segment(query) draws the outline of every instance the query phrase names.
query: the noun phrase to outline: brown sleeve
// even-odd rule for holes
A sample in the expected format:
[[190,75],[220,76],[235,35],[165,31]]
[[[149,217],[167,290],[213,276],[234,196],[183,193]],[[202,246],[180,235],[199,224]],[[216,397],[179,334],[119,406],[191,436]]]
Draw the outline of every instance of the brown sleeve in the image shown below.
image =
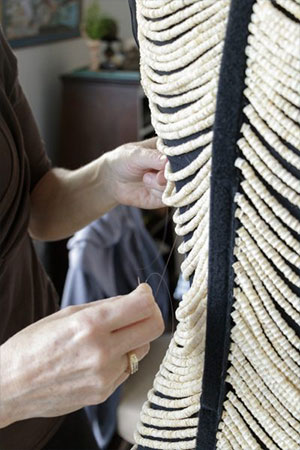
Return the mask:
[[25,152],[28,158],[31,175],[31,179],[30,190],[32,190],[36,184],[41,178],[51,167],[50,161],[46,153],[44,144],[39,133],[37,125],[30,107],[21,87],[18,80],[18,75],[17,60],[5,38],[0,26],[0,76],[3,83],[6,94],[15,112],[22,136]]
[[31,175],[30,190],[31,192],[37,183],[51,167],[51,163],[46,153],[44,143],[41,137],[35,120],[31,109],[20,85],[17,80],[13,93],[14,109],[21,129],[25,151],[29,161],[30,171]]
[[9,98],[14,86],[17,74],[17,60],[15,56],[11,50],[5,38],[0,23],[0,71],[1,83],[3,86],[6,94]]

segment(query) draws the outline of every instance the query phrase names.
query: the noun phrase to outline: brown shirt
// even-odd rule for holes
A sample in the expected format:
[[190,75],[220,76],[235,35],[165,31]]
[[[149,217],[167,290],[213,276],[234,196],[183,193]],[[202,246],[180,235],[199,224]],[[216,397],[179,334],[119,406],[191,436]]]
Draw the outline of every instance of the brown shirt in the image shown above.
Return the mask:
[[[31,111],[17,80],[17,64],[16,59],[4,38],[0,27],[0,344],[4,343],[8,338],[23,328],[45,316],[54,312],[58,307],[56,292],[39,261],[28,233],[28,225],[30,210],[30,193],[36,184],[50,168],[50,162],[47,157]],[[61,418],[42,418],[22,421],[0,430],[0,450],[37,450],[42,448],[61,423]]]

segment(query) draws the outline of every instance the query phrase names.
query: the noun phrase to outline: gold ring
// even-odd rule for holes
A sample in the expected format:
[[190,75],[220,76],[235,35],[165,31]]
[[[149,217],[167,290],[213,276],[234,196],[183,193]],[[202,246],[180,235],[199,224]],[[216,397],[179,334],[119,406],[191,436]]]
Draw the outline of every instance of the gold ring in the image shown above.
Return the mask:
[[128,355],[128,363],[129,363],[128,367],[128,371],[130,374],[131,375],[137,372],[138,371],[138,367],[139,363],[138,359],[135,353],[133,352],[128,352],[127,357]]

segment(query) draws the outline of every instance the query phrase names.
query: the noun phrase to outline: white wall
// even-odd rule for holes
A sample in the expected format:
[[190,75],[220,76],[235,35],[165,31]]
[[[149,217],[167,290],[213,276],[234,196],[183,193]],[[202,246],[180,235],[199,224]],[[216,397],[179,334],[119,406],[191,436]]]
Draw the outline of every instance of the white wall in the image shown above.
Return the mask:
[[[19,61],[19,74],[21,83],[33,110],[36,119],[40,129],[41,134],[45,141],[48,153],[55,163],[55,158],[59,133],[59,126],[61,87],[59,76],[64,73],[88,64],[88,54],[84,41],[80,38],[69,40],[54,43],[14,50]],[[101,5],[103,12],[113,17],[118,21],[121,38],[131,37],[131,27],[129,9],[127,0],[101,0]]]
[[18,59],[20,81],[29,101],[40,129],[41,134],[46,143],[48,153],[54,161],[57,148],[60,108],[61,88],[59,76],[64,73],[87,64],[88,60],[88,56],[83,39],[73,39],[70,40],[16,50],[15,52]]

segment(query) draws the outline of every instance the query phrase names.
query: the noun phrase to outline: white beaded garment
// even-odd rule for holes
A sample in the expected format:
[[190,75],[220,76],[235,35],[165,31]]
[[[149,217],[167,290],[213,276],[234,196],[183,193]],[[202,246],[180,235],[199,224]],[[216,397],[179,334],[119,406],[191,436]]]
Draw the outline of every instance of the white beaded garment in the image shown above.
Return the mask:
[[[135,437],[138,449],[244,449],[271,449],[300,450],[300,402],[299,379],[300,373],[299,340],[300,310],[300,127],[300,2],[295,0],[244,0],[250,10],[243,52],[245,63],[239,70],[243,75],[243,87],[234,92],[235,77],[229,78],[228,90],[233,89],[232,98],[241,105],[232,146],[235,152],[232,167],[234,175],[231,227],[231,239],[225,247],[232,252],[230,268],[232,281],[224,341],[228,342],[220,375],[221,390],[214,444],[205,437],[204,420],[209,415],[205,390],[209,390],[209,377],[203,375],[215,351],[207,341],[213,329],[213,313],[217,314],[214,326],[218,327],[217,305],[207,313],[210,296],[218,287],[210,285],[216,275],[211,275],[215,237],[210,235],[217,219],[214,211],[222,206],[214,194],[214,183],[218,184],[214,151],[222,142],[222,117],[218,110],[224,108],[218,89],[226,93],[226,84],[222,78],[226,68],[226,55],[230,55],[230,44],[233,40],[237,1],[223,0],[136,0],[138,35],[141,57],[140,65],[142,84],[149,101],[153,125],[158,136],[158,149],[170,158],[166,168],[167,185],[163,198],[165,204],[176,208],[174,219],[177,234],[185,239],[178,251],[186,255],[182,268],[183,277],[191,280],[191,286],[177,309],[178,326],[142,410]],[[224,135],[223,156],[226,160],[227,142]]]

